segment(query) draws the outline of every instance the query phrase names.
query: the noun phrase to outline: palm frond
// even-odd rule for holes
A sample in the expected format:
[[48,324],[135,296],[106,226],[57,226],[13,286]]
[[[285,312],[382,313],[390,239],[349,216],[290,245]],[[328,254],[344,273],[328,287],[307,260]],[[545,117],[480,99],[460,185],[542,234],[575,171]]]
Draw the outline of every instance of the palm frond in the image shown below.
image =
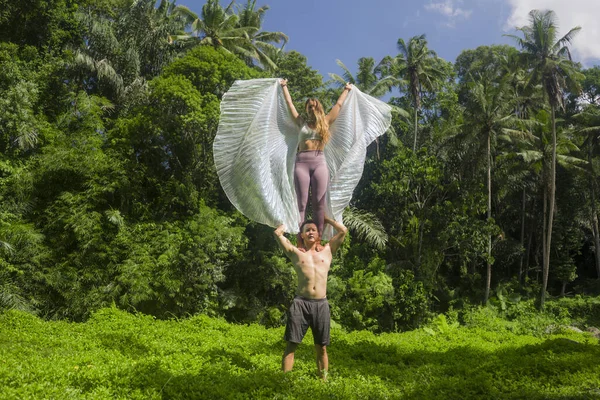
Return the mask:
[[363,240],[376,248],[381,250],[385,248],[388,240],[388,236],[382,224],[372,213],[352,207],[348,207],[344,211],[343,215],[345,224],[359,239]]

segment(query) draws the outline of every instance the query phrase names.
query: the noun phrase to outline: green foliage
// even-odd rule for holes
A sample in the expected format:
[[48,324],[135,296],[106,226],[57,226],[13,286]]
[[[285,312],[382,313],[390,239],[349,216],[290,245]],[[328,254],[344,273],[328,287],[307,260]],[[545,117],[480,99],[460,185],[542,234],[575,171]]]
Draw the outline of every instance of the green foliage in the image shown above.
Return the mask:
[[200,312],[215,313],[218,309],[218,284],[225,279],[224,272],[228,265],[238,260],[245,245],[245,239],[242,235],[243,228],[232,226],[232,220],[201,204],[196,214],[191,218],[173,223],[155,224],[141,224],[120,230],[111,245],[114,254],[109,265],[116,275],[105,280],[102,291],[106,292],[104,303],[111,300],[124,307],[130,306],[141,311],[162,316],[169,315],[181,315]]
[[[235,80],[274,76],[288,78],[292,97],[300,102],[316,95],[328,108],[340,93],[331,81],[327,87],[303,54],[274,46],[288,39],[283,33],[261,31],[267,6],[258,7],[254,0],[222,7],[217,0],[207,3],[201,20],[188,9],[170,0],[0,1],[0,222],[0,308],[32,311],[46,317],[84,319],[95,309],[111,305],[164,317],[202,312],[223,315],[232,320],[280,326],[296,287],[293,269],[274,243],[270,229],[251,222],[237,214],[217,183],[211,148],[219,121],[219,101]],[[533,311],[531,300],[546,282],[539,266],[549,267],[548,295],[566,295],[597,291],[596,243],[600,243],[597,225],[598,111],[598,67],[583,70],[570,60],[566,46],[578,29],[559,39],[553,13],[532,12],[532,26],[521,28],[523,52],[509,46],[485,46],[463,52],[454,65],[435,56],[422,35],[398,42],[400,54],[377,65],[371,57],[360,57],[356,77],[342,63],[343,81],[352,80],[364,91],[385,92],[392,83],[400,88],[400,97],[392,99],[394,135],[384,136],[370,149],[363,175],[346,220],[351,232],[332,266],[328,290],[335,322],[350,330],[399,331],[428,324],[433,314],[448,311],[447,326],[439,316],[429,327],[438,338],[457,334],[449,327],[483,297],[484,287],[496,288],[485,311],[520,326],[507,329],[542,336],[552,315]],[[571,314],[579,325],[596,320],[596,310],[574,298],[570,306],[550,304],[551,311],[562,319]],[[557,112],[557,208],[549,213],[553,120],[548,105]],[[555,217],[551,246],[545,247],[542,238],[549,214]],[[487,217],[486,185],[488,168],[492,190],[489,201],[492,218]],[[490,134],[491,157],[481,157]],[[485,265],[495,262],[488,287]],[[563,111],[559,106],[568,93],[569,104]],[[369,390],[380,388],[384,379],[369,385]],[[357,397],[350,388],[339,396]],[[202,36],[192,39],[189,28]],[[573,117],[582,103],[585,111]],[[398,109],[414,109],[409,116]],[[578,96],[578,80],[584,93]]]
[[430,309],[431,301],[425,283],[416,279],[412,271],[408,270],[401,270],[393,272],[393,279],[395,291],[395,300],[396,306],[394,310],[394,321],[398,330],[404,330],[417,327],[426,322],[430,317]]
[[600,300],[596,297],[586,297],[578,295],[572,298],[561,298],[554,301],[550,301],[546,303],[546,312],[547,312],[557,317],[573,319],[574,323],[582,328],[589,326],[600,326]]
[[395,298],[394,287],[391,277],[384,272],[385,264],[383,260],[375,258],[363,269],[353,269],[352,274],[348,279],[344,295],[337,302],[344,305],[341,307],[341,324],[352,329],[358,329],[379,330],[386,327],[382,326],[385,322],[385,312],[393,306]]
[[209,46],[198,46],[186,53],[185,57],[176,60],[167,67],[164,72],[163,77],[167,78],[173,75],[181,75],[187,78],[199,92],[205,95],[212,94],[216,96],[220,99],[233,83],[236,79],[247,79],[256,78],[260,76],[259,72],[248,67],[238,58],[221,50],[216,50]]
[[594,398],[598,396],[600,367],[596,361],[600,353],[596,340],[585,334],[570,332],[544,334],[540,336],[520,335],[488,325],[458,326],[440,316],[432,326],[435,336],[421,330],[399,334],[375,335],[366,331],[347,333],[334,328],[332,344],[328,348],[330,367],[326,384],[318,379],[314,364],[314,351],[309,333],[296,352],[294,371],[284,374],[280,371],[280,361],[285,345],[282,340],[283,328],[267,329],[258,325],[232,325],[222,320],[201,315],[178,321],[161,321],[142,314],[130,314],[111,308],[98,311],[85,323],[46,322],[25,313],[13,311],[0,314],[0,356],[0,396],[4,398],[118,398],[139,399],[182,398],[358,398],[438,399],[459,398],[547,399],[552,398]]
[[77,39],[78,27],[74,13],[77,9],[77,2],[62,0],[38,0],[20,1],[0,0],[0,35],[3,41],[15,43],[19,45],[28,45],[51,52],[61,52],[64,46],[69,44],[78,43]]
[[411,266],[417,278],[432,286],[435,273],[444,259],[444,253],[458,253],[458,257],[451,256],[446,262],[457,263],[456,267],[463,268],[470,262],[485,255],[486,233],[496,231],[491,220],[488,224],[479,217],[485,210],[483,193],[472,192],[469,196],[461,195],[461,186],[443,183],[445,172],[442,165],[436,157],[429,155],[423,149],[420,157],[405,148],[399,148],[392,158],[383,162],[380,169],[382,173],[370,184],[377,202],[377,215],[383,221],[390,236],[390,249],[393,253],[390,262],[401,267]]
[[355,232],[355,236],[368,243],[379,250],[383,250],[387,243],[388,237],[382,224],[373,214],[353,207],[349,207],[344,210],[343,218],[344,224],[350,231]]
[[53,59],[44,65],[42,57],[34,47],[28,46],[20,48],[10,43],[0,43],[0,62],[3,67],[0,73],[0,152],[7,155],[29,153],[37,145],[40,138],[48,127],[46,120],[40,112],[42,108],[46,106],[43,102],[50,79],[48,75],[53,73]]
[[[167,315],[181,315],[200,312],[215,313],[218,309],[218,283],[224,280],[224,270],[228,264],[236,261],[245,244],[241,228],[233,226],[230,218],[219,215],[216,211],[200,203],[197,213],[192,217],[172,223],[144,223],[116,225],[102,214],[80,215],[77,227],[89,222],[86,230],[69,232],[79,240],[88,240],[83,245],[93,256],[75,253],[64,258],[56,267],[45,274],[45,278],[59,297],[53,299],[52,308],[45,311],[56,315],[68,315],[79,318],[87,316],[91,311],[114,303],[121,307],[135,309],[163,317]],[[101,226],[113,224],[111,235],[102,234]]]
[[443,335],[447,335],[451,333],[451,332],[459,327],[459,322],[455,321],[449,324],[446,317],[444,314],[440,314],[435,317],[429,325],[431,325],[423,328],[424,331],[433,336],[438,334]]
[[585,77],[582,83],[582,91],[585,98],[588,103],[593,104],[599,104],[597,103],[600,96],[600,66],[594,66],[590,68],[582,71]]
[[322,88],[323,84],[321,75],[307,64],[307,57],[296,51],[290,51],[283,54],[281,58],[278,62],[278,68],[274,75],[283,78],[288,79],[288,87],[291,97],[297,102],[296,107],[298,111],[304,111],[303,101],[311,97],[315,97],[315,92]]

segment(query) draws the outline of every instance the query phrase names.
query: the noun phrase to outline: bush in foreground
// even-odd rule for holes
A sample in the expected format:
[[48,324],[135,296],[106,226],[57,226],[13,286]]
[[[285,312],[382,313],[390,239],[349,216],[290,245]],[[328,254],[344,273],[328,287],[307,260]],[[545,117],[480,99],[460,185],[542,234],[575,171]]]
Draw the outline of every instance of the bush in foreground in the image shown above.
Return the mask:
[[268,329],[258,325],[237,325],[202,315],[179,321],[162,321],[142,314],[134,315],[114,309],[104,309],[94,314],[87,322],[44,321],[24,312],[11,311],[0,314],[0,399],[40,398],[132,399],[301,398],[388,398],[425,399],[482,398],[577,399],[600,398],[600,348],[595,338],[587,334],[566,331],[538,336],[516,334],[507,329],[491,330],[489,324],[477,324],[473,319],[468,327],[438,317],[429,328],[402,333],[376,335],[367,331],[347,332],[334,328],[329,352],[331,363],[328,383],[317,379],[310,333],[298,351],[294,371],[286,375],[279,371],[283,342],[283,328]]

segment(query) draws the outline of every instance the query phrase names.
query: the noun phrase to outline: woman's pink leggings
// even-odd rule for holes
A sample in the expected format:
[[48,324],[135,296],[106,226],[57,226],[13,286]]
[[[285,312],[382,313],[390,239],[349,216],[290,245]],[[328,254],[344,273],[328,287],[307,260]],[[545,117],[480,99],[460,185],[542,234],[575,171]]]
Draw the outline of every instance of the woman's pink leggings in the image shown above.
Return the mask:
[[310,187],[312,205],[313,219],[316,223],[320,236],[323,232],[324,222],[326,207],[326,198],[329,179],[329,173],[325,158],[323,151],[316,150],[302,151],[297,153],[294,171],[294,179],[298,205],[300,216],[300,225],[304,222]]

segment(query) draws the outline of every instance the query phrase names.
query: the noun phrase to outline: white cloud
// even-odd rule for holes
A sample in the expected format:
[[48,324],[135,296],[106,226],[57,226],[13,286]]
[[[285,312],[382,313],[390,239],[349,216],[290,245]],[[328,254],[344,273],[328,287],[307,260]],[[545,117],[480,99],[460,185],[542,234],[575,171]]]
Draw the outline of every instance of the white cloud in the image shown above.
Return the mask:
[[425,4],[424,8],[428,11],[436,12],[441,14],[448,18],[448,22],[447,25],[452,27],[457,19],[468,19],[472,13],[472,10],[466,10],[458,6],[462,5],[462,0],[445,0],[442,2]]
[[586,64],[594,60],[600,60],[600,26],[597,19],[600,15],[600,0],[506,0],[512,10],[511,14],[505,25],[505,30],[511,30],[517,27],[525,26],[529,23],[528,14],[532,9],[546,10],[551,8],[556,14],[561,36],[568,32],[571,28],[578,26],[582,28],[575,38],[572,44],[572,51],[575,59]]

